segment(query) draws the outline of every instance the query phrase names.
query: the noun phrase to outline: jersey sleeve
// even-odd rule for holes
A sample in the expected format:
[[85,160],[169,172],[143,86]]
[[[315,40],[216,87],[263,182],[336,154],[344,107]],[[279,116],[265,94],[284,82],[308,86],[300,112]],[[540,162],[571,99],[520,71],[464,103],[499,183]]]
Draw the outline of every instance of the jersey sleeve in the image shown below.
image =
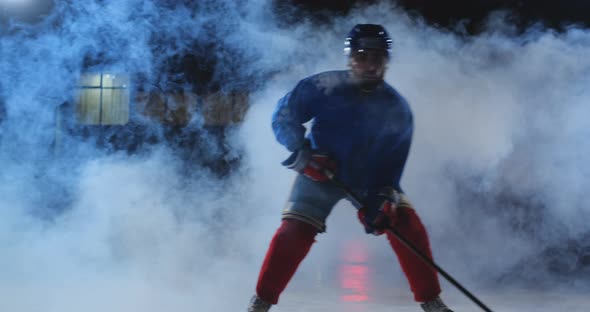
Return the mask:
[[272,128],[278,142],[285,146],[291,152],[298,150],[305,144],[305,136],[306,128],[302,125],[313,118],[310,109],[310,104],[313,100],[314,90],[305,79],[298,83],[296,87],[279,100],[276,108],[272,116]]

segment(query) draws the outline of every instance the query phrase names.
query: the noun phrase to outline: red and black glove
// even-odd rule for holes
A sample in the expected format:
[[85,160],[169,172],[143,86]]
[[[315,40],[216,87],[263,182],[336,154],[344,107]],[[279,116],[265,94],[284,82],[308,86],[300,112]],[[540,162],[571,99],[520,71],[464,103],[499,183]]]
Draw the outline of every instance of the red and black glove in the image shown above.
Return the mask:
[[336,163],[326,155],[313,150],[307,145],[306,146],[296,151],[288,158],[282,162],[283,165],[300,173],[317,182],[323,182],[332,179],[336,169]]
[[367,207],[360,208],[357,213],[359,220],[363,225],[367,234],[382,235],[385,231],[387,229],[395,227],[399,218],[399,211],[397,206],[400,201],[400,196],[398,192],[390,188],[385,188],[378,192],[367,196],[366,201]]

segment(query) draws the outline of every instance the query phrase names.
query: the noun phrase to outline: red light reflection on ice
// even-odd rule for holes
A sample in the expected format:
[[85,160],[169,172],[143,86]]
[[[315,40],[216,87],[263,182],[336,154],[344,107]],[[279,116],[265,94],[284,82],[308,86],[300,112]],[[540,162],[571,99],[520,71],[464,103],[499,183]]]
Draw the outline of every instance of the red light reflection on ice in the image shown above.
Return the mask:
[[368,301],[368,267],[365,265],[355,265],[343,264],[340,268],[340,284],[341,288],[347,291],[351,291],[352,294],[343,295],[342,297],[343,301],[352,302]]
[[343,295],[342,299],[347,302],[360,302],[368,300],[368,276],[369,270],[366,264],[368,256],[366,246],[363,242],[355,241],[348,241],[344,249],[344,262],[339,269],[339,274],[340,286],[347,294]]

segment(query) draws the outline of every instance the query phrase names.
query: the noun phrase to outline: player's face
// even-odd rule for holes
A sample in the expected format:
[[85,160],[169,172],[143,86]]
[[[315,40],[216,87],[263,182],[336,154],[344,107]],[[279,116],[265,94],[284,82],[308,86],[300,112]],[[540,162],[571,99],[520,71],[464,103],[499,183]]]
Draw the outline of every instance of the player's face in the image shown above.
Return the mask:
[[350,67],[355,78],[362,83],[378,83],[382,81],[387,67],[388,57],[386,52],[381,50],[366,49],[352,52],[350,59]]

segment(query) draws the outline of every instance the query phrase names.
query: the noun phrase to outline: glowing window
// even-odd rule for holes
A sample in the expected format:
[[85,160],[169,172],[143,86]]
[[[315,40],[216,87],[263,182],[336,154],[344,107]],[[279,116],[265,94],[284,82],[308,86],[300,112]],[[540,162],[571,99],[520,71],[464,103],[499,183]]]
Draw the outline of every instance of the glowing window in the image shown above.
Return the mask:
[[90,73],[86,73],[81,76],[76,103],[76,118],[79,123],[90,125],[121,125],[126,124],[129,120],[129,76],[124,74]]

